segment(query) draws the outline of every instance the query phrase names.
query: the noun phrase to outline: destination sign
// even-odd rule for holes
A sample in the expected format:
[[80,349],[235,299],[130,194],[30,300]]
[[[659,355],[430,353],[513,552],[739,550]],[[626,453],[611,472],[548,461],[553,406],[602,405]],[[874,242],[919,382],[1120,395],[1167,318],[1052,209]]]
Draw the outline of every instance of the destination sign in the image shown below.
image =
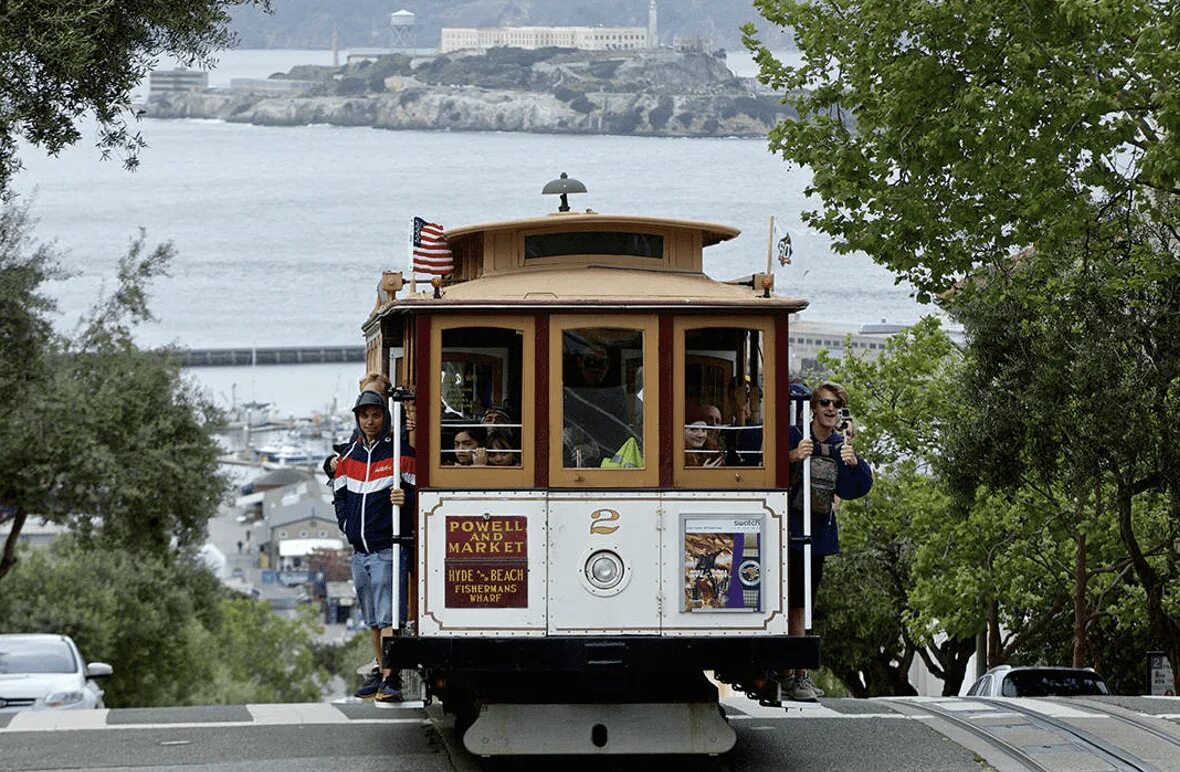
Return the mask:
[[449,608],[527,608],[528,602],[527,518],[521,515],[449,515],[445,517],[446,544],[444,605]]

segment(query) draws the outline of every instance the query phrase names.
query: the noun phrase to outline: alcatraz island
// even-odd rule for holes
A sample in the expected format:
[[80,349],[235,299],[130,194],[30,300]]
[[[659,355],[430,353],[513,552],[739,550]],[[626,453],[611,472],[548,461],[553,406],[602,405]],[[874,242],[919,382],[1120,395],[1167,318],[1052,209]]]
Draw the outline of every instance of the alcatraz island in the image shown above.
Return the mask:
[[341,66],[299,66],[266,79],[234,80],[229,89],[208,89],[190,73],[171,71],[153,73],[146,115],[156,118],[202,118],[274,126],[323,124],[391,129],[486,131],[700,137],[762,137],[779,121],[796,116],[778,97],[751,80],[738,78],[726,67],[724,53],[691,47],[594,51],[555,47],[535,48],[495,47],[486,50],[419,55],[396,53],[358,57]]

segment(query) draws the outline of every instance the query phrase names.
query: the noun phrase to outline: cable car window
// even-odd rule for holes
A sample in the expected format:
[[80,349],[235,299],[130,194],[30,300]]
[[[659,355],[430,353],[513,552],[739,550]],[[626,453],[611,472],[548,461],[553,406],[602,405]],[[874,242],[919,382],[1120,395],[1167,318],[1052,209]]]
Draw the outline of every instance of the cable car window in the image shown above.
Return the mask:
[[519,329],[465,327],[443,330],[440,380],[441,464],[445,466],[502,467],[520,468],[522,464],[522,441],[527,436],[520,419],[520,399],[522,383],[523,335]]
[[662,259],[664,254],[664,239],[662,235],[628,232],[574,232],[530,235],[524,237],[524,257],[528,259],[573,255],[601,255],[642,257]]
[[727,466],[763,467],[762,381],[763,366],[760,330],[726,327],[685,330],[684,466],[709,468]]
[[643,334],[640,330],[607,328],[579,328],[562,330],[562,417],[563,467],[570,468],[643,468],[643,344]]

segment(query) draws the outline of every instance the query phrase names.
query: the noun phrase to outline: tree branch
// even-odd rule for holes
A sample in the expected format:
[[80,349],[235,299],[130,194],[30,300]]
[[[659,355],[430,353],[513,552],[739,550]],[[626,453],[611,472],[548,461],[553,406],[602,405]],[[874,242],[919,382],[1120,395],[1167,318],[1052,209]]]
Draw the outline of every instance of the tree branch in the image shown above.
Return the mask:
[[27,518],[27,514],[23,508],[18,506],[15,511],[15,515],[12,520],[11,530],[6,538],[2,555],[0,559],[0,579],[6,576],[17,563],[15,552],[23,526]]
[[1065,605],[1064,600],[1058,597],[1044,615],[1035,623],[1024,630],[1014,634],[1002,648],[1003,661],[1008,661],[1016,650],[1027,641],[1043,633],[1049,625],[1063,609]]

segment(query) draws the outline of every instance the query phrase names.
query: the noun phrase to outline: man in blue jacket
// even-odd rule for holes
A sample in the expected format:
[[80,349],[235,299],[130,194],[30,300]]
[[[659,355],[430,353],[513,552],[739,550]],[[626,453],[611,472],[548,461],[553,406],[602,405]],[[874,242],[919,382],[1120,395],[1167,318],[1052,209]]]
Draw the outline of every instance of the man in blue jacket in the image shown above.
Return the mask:
[[[809,436],[805,438],[796,426],[790,426],[789,446],[792,469],[792,490],[789,508],[789,529],[792,539],[803,536],[804,509],[802,475],[803,460],[810,457],[811,495],[811,598],[813,609],[826,556],[839,552],[838,527],[835,515],[835,497],[844,500],[860,498],[868,493],[873,483],[872,471],[867,462],[856,457],[850,429],[845,437],[836,429],[842,420],[841,409],[849,405],[847,392],[839,383],[825,382],[811,394],[812,415]],[[804,635],[805,629],[803,546],[792,541],[788,564],[788,631],[790,635]],[[806,670],[797,670],[787,674],[783,684],[783,694],[795,700],[815,701],[819,693]]]
[[[334,506],[339,526],[353,548],[352,576],[363,618],[368,622],[377,662],[381,662],[381,630],[394,625],[392,602],[393,576],[393,506],[398,506],[412,523],[413,503],[402,488],[399,476],[413,489],[413,450],[404,445],[401,470],[394,471],[393,439],[390,433],[391,419],[384,396],[374,391],[363,391],[354,406],[358,431],[355,439],[336,461],[334,482]],[[378,667],[357,691],[355,696],[389,702],[401,701],[400,678],[396,671],[384,679]],[[402,583],[403,611],[405,584],[403,575]],[[406,528],[401,534],[408,537],[411,531]],[[399,622],[404,621],[404,613],[399,613]]]

